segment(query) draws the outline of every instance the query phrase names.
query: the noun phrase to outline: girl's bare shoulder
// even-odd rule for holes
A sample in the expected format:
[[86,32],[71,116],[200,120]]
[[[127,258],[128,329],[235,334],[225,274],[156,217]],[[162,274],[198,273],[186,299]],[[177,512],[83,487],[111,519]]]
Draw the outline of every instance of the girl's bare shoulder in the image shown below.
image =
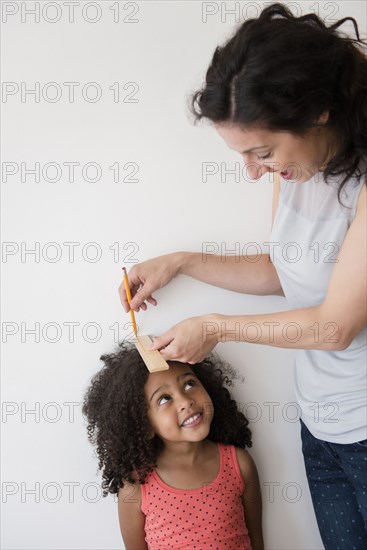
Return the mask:
[[239,467],[243,478],[245,482],[258,482],[258,475],[256,465],[252,457],[249,452],[241,448],[236,448],[236,455]]
[[136,472],[132,476],[134,480],[134,483],[130,483],[125,480],[123,487],[119,489],[118,496],[118,504],[119,508],[123,507],[127,504],[130,505],[134,505],[140,508],[141,504],[141,487]]

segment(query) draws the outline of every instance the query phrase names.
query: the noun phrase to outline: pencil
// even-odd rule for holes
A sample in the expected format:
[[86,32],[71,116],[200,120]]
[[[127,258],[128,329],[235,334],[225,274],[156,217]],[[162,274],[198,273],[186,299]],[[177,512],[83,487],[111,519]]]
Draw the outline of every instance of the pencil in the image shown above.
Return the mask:
[[[126,269],[127,268],[123,267],[124,278],[125,292],[126,290],[127,299],[130,306],[131,299],[131,295]],[[134,312],[131,308],[130,310],[130,314],[133,327],[133,331],[137,337],[137,329]]]

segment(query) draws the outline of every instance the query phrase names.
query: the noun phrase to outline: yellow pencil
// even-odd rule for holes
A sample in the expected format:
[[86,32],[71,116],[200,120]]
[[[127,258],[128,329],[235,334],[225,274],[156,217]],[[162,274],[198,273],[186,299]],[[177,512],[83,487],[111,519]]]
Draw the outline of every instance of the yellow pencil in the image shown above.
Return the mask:
[[[123,267],[124,277],[124,283],[127,297],[129,305],[130,305],[131,299],[131,294],[127,275],[126,268]],[[130,310],[130,314],[133,327],[133,331],[137,337],[137,329],[134,312],[131,308]]]

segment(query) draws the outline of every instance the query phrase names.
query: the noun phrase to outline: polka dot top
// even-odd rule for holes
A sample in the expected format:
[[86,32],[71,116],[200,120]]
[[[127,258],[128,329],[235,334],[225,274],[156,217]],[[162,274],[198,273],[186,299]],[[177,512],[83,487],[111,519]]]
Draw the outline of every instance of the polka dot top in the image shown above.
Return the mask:
[[180,489],[169,486],[162,480],[154,470],[146,477],[146,483],[141,485],[142,495],[142,503],[141,508],[146,517],[145,526],[146,540],[149,550],[170,550],[174,549],[197,550],[211,549],[220,550],[251,550],[251,545],[246,526],[242,501],[242,496],[245,486],[237,460],[235,447],[218,444],[220,456],[220,468],[217,477],[210,483],[203,483],[201,488],[193,489]]

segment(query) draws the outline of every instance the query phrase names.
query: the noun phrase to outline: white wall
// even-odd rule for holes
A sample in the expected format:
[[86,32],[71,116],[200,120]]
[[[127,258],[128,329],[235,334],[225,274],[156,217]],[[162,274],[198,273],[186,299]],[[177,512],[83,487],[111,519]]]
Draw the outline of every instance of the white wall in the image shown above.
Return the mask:
[[[36,2],[2,2],[2,77],[8,93],[2,97],[3,127],[3,169],[9,174],[3,182],[3,251],[2,488],[2,549],[122,549],[115,498],[101,499],[97,461],[87,440],[79,405],[90,377],[100,368],[99,356],[128,334],[129,317],[120,308],[117,292],[122,266],[175,250],[202,251],[203,243],[212,242],[230,249],[256,241],[264,251],[270,233],[272,184],[265,178],[255,183],[227,175],[223,183],[219,173],[202,182],[202,162],[212,162],[232,167],[241,161],[208,126],[193,127],[185,105],[190,92],[200,86],[215,46],[227,37],[242,14],[256,15],[263,4],[238,2],[86,2],[79,0],[71,23],[71,8],[64,2],[39,2],[40,21],[25,10],[37,9]],[[221,344],[217,350],[245,375],[245,383],[236,386],[234,394],[253,420],[254,447],[251,453],[257,462],[263,488],[265,541],[267,549],[322,549],[303,469],[298,422],[289,421],[295,413],[292,376],[295,351],[256,344]],[[137,316],[142,333],[158,334],[188,316],[214,312],[231,314],[262,313],[288,309],[285,298],[247,296],[228,292],[182,277],[158,293],[159,307]],[[316,10],[330,20],[350,15],[356,18],[365,34],[366,8],[364,1],[345,2],[289,2],[300,14]],[[26,172],[40,162],[40,182]],[[69,99],[67,82],[76,82],[74,103]],[[120,182],[114,182],[111,165],[120,165]],[[24,91],[40,85],[39,101]],[[69,176],[67,163],[76,162],[74,182]],[[111,86],[119,82],[119,102],[115,102]],[[101,173],[99,181],[91,182],[97,172],[86,163],[95,163]],[[94,82],[102,93],[100,101],[92,102],[97,88],[87,84]],[[135,182],[121,181],[136,167]],[[235,7],[237,15],[225,11]],[[57,91],[62,96],[51,102]],[[204,19],[205,9],[213,12]],[[71,338],[71,322],[76,332]]]

